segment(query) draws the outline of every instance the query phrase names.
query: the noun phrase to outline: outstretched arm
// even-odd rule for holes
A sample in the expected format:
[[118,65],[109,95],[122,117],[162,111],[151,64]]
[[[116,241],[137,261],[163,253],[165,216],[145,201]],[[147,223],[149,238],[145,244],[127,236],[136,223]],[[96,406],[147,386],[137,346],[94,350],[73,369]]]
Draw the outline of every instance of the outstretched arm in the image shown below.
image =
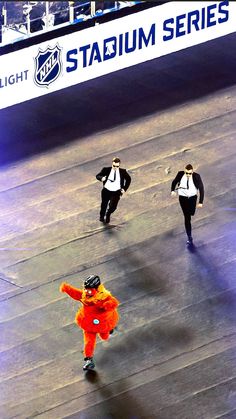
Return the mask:
[[76,300],[80,300],[82,296],[82,292],[84,292],[80,289],[78,289],[64,282],[64,283],[61,284],[60,288],[60,292],[63,292],[67,294],[72,298]]

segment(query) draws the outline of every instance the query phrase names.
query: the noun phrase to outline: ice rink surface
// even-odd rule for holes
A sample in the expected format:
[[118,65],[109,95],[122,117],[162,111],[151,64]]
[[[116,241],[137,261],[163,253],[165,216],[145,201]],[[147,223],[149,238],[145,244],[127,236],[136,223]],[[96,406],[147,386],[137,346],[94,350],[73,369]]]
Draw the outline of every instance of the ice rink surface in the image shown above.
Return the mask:
[[[0,111],[1,136],[0,171],[0,418],[5,419],[15,418],[126,419],[234,419],[236,415],[236,200],[235,190],[236,170],[236,58],[235,51],[236,33],[228,36],[151,61]],[[118,329],[107,342],[98,341],[95,356],[96,370],[93,374],[83,373],[82,334],[73,321],[79,304],[58,291],[63,280],[81,288],[84,278],[91,273],[99,274],[106,287],[120,300],[120,321]],[[190,162],[201,175],[205,185],[205,199],[203,208],[197,210],[193,223],[194,248],[186,248],[183,218],[177,199],[170,197],[170,186],[174,176]],[[132,178],[131,186],[121,201],[108,226],[99,222],[101,183],[94,178],[103,166],[109,166],[114,155],[119,157]]]

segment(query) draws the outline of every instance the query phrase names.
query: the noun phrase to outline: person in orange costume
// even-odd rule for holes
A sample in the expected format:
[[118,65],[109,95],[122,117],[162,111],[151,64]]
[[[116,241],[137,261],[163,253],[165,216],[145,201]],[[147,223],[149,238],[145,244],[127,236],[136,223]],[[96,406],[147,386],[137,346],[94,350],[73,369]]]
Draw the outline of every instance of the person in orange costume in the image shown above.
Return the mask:
[[68,294],[72,298],[81,302],[82,306],[78,311],[75,318],[77,325],[83,329],[84,339],[84,356],[85,363],[82,369],[86,370],[95,368],[93,357],[96,344],[96,337],[98,333],[102,340],[107,340],[115,327],[119,319],[117,308],[119,301],[114,297],[111,294],[102,284],[98,275],[90,275],[84,282],[84,289],[78,289],[66,283],[62,283],[60,287],[60,291]]

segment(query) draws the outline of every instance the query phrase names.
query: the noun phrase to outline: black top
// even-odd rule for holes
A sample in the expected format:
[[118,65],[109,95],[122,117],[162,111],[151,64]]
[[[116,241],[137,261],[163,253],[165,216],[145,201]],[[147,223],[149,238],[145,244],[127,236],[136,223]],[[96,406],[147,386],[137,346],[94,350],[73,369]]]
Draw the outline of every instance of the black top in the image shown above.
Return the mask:
[[[199,190],[200,195],[199,199],[199,203],[201,203],[202,205],[204,198],[204,186],[201,177],[198,173],[194,172],[193,172],[192,176],[193,180],[193,182],[197,190]],[[185,173],[184,171],[179,171],[176,176],[171,185],[171,191],[174,191],[176,187],[176,185],[179,185],[182,178]]]
[[[120,175],[121,189],[124,189],[126,192],[129,187],[131,182],[131,178],[129,174],[127,173],[126,169],[120,168],[119,167]],[[111,171],[112,167],[105,167],[96,175],[96,179],[100,181],[101,181],[104,176],[106,177],[106,179],[103,183],[103,187],[104,186],[106,182]]]

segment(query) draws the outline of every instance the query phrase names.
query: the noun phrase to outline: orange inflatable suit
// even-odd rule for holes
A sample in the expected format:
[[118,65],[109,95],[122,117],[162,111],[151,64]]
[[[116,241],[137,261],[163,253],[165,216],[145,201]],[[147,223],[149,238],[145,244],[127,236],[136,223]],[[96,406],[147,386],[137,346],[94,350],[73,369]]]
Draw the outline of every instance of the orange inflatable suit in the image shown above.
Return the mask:
[[101,284],[99,276],[95,275],[90,275],[84,282],[84,289],[78,289],[66,283],[62,283],[59,290],[66,293],[72,298],[81,302],[82,306],[78,311],[75,318],[77,325],[83,329],[84,337],[84,359],[86,362],[83,368],[84,370],[93,369],[95,366],[93,359],[94,352],[96,344],[97,333],[101,339],[106,340],[108,339],[113,330],[116,326],[119,318],[117,310],[117,306],[119,305],[119,301]]

